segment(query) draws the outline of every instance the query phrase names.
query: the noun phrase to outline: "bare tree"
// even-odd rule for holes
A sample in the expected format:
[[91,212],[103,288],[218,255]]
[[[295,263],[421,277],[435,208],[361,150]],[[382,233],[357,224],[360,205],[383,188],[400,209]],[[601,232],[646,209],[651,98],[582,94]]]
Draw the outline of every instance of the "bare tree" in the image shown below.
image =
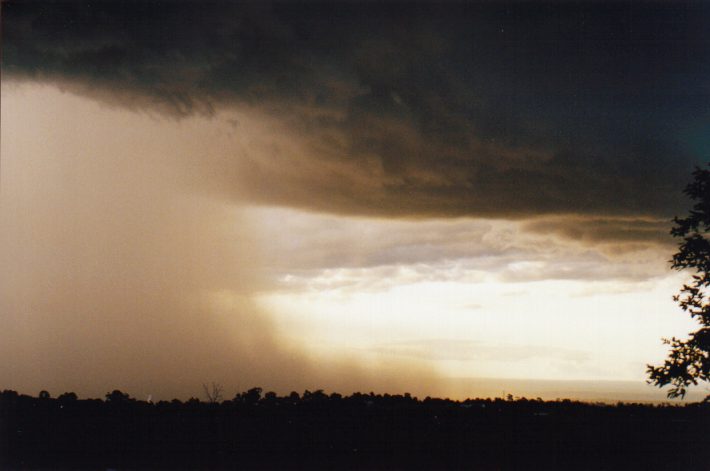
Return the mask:
[[207,384],[203,383],[203,389],[209,403],[218,403],[222,401],[223,397],[223,389],[222,385],[218,383],[212,382],[210,388]]

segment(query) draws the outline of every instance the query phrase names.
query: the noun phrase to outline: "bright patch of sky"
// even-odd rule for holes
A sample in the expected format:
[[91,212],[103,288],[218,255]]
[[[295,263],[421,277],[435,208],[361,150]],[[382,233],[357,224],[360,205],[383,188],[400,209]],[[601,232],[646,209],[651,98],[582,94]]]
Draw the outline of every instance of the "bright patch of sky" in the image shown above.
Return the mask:
[[498,377],[502,378],[644,380],[646,364],[663,359],[666,351],[659,338],[689,333],[693,325],[671,300],[685,275],[669,271],[663,246],[609,255],[603,245],[585,246],[522,231],[518,222],[469,220],[443,221],[392,221],[325,216],[275,208],[252,209],[252,219],[259,221],[270,249],[268,266],[279,288],[260,294],[260,302],[277,317],[282,334],[323,355],[348,352],[363,358],[406,357],[431,364],[448,377]]

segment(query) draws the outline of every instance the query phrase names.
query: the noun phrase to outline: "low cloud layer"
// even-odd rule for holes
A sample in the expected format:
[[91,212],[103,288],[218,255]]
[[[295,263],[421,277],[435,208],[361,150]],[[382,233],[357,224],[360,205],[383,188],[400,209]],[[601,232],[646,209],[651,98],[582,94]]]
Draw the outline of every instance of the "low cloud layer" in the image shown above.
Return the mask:
[[350,292],[378,291],[402,284],[429,281],[477,281],[523,282],[553,280],[617,281],[623,283],[642,282],[668,274],[668,259],[673,250],[673,240],[667,233],[668,221],[630,218],[553,217],[513,221],[467,218],[418,220],[414,221],[343,217],[272,208],[252,208],[246,212],[263,244],[271,248],[264,256],[262,266],[272,279],[278,279],[283,290],[342,290]]
[[239,187],[254,201],[336,213],[387,216],[455,216],[520,217],[557,214],[669,217],[684,207],[681,192],[693,165],[707,159],[709,47],[707,27],[710,10],[704,3],[607,4],[599,3],[366,4],[241,4],[141,3],[3,3],[3,73],[6,78],[47,82],[116,105],[179,117],[199,113],[221,120],[229,110],[260,117],[266,125],[258,153],[247,142],[223,152],[239,164]]

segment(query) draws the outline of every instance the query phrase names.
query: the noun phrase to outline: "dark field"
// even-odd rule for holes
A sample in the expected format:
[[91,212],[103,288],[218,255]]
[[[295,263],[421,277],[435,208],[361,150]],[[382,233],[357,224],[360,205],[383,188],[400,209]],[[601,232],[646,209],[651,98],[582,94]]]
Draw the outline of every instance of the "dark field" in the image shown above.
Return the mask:
[[682,406],[632,404],[603,405],[568,401],[549,401],[522,399],[472,399],[462,402],[428,398],[421,400],[405,395],[354,394],[347,397],[315,391],[281,397],[256,388],[225,401],[213,404],[197,400],[150,403],[133,399],[116,390],[104,399],[79,400],[72,394],[36,398],[7,391],[0,394],[1,453],[3,469],[71,468],[90,469],[389,469],[587,469],[710,470],[710,404],[693,403]]

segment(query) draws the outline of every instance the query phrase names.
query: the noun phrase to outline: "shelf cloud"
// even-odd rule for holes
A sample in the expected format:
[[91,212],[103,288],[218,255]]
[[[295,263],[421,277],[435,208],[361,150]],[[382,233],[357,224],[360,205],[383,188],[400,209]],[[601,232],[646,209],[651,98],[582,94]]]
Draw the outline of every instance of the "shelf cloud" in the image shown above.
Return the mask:
[[42,81],[116,105],[179,118],[199,113],[219,120],[232,110],[263,119],[266,145],[259,153],[225,149],[225,154],[238,162],[240,183],[252,201],[344,214],[413,217],[479,216],[513,218],[559,214],[670,217],[682,206],[681,190],[693,165],[704,161],[707,151],[710,45],[705,27],[710,11],[705,4],[526,3],[358,4],[349,3],[203,4],[178,2],[59,4],[3,3],[3,73],[6,78]]

